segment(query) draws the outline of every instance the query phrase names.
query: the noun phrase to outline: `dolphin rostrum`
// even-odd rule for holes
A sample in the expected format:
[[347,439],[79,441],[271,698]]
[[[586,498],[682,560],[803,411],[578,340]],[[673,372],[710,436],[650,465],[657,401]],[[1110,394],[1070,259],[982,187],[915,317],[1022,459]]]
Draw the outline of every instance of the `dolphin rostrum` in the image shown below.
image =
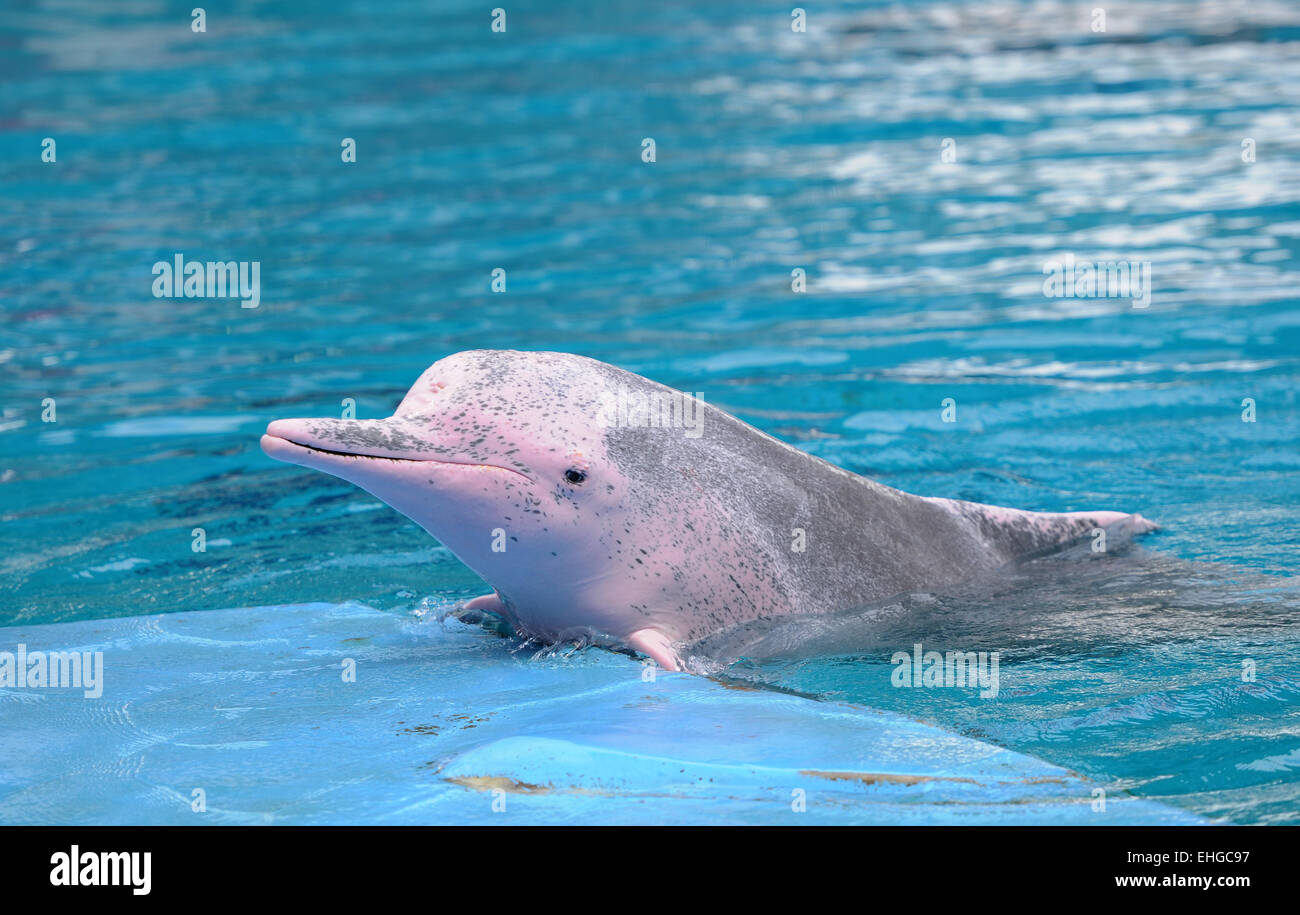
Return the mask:
[[683,669],[679,647],[736,624],[781,616],[827,613],[866,605],[901,593],[950,585],[1031,554],[1052,550],[1119,521],[1135,533],[1155,527],[1139,515],[1110,511],[1042,513],[908,494],[846,471],[769,436],[703,401],[599,361],[563,353],[475,350],[444,357],[422,374],[389,419],[287,419],[271,422],[260,444],[270,457],[327,472],[364,488],[424,528],[491,585],[495,592],[467,604],[503,617],[521,634],[551,642],[575,638],[607,639],[645,653],[666,670]]

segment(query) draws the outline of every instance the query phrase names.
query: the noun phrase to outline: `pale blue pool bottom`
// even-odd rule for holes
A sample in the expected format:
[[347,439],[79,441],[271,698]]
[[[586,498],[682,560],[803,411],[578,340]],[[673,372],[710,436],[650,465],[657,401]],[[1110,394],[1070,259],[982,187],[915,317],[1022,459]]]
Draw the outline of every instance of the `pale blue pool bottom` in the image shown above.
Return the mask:
[[[316,604],[159,615],[0,629],[0,646],[104,652],[104,695],[93,700],[72,689],[0,689],[0,822],[98,824],[1190,824],[1208,821],[1175,807],[1113,793],[1099,811],[1093,784],[1049,763],[888,712],[680,675],[648,676],[632,657],[595,649],[540,657],[473,625],[384,612],[356,604]],[[355,662],[355,682],[344,679],[347,660]]]

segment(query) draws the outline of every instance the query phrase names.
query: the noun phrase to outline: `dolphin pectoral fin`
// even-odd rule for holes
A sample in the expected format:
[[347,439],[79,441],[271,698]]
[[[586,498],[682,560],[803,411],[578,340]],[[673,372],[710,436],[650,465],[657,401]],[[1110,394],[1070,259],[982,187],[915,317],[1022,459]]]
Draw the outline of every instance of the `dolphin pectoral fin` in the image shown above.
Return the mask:
[[464,609],[487,612],[500,616],[506,615],[505,607],[499,596],[494,592],[490,594],[480,596],[465,602]]
[[654,629],[647,628],[636,631],[626,638],[626,643],[635,650],[649,656],[665,671],[677,672],[683,670],[683,664],[666,635]]

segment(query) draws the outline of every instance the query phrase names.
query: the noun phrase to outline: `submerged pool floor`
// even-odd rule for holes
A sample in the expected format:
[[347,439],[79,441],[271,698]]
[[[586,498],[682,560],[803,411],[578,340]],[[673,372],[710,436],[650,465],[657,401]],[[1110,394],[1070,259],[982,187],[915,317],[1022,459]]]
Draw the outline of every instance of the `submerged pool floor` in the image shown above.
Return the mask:
[[1092,784],[1049,763],[890,713],[680,674],[652,676],[632,657],[595,649],[540,656],[472,625],[377,611],[361,605],[316,604],[159,615],[0,629],[5,650],[103,652],[102,696],[67,688],[0,688],[0,822],[11,824],[421,824],[639,823],[662,824],[1170,824],[1206,822],[1177,808],[1114,794],[1099,811]]

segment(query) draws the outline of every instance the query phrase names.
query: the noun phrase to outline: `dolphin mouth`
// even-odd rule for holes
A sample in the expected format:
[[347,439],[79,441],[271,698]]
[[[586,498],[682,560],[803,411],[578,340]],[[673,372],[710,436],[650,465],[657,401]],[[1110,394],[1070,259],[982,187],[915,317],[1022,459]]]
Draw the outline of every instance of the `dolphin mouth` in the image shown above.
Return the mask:
[[263,451],[270,456],[279,460],[287,460],[287,456],[284,452],[284,445],[305,452],[341,458],[353,458],[363,460],[433,465],[450,468],[463,468],[467,470],[496,471],[512,474],[532,483],[532,479],[518,470],[493,464],[423,458],[400,457],[334,450],[267,433],[263,435],[260,443]]

